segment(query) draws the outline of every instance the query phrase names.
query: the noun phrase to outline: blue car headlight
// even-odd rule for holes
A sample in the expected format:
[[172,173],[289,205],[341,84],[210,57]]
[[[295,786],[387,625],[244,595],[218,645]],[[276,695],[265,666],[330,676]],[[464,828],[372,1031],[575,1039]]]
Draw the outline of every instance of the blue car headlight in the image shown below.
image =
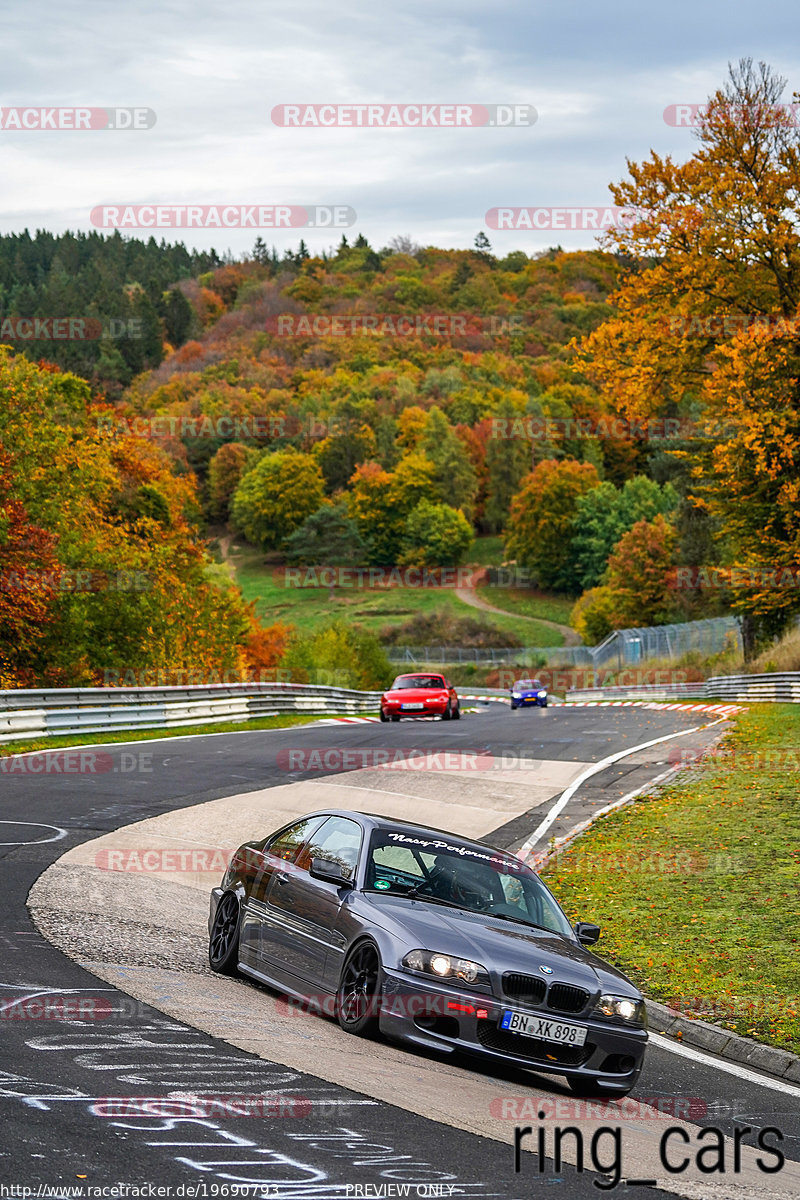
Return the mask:
[[484,966],[474,961],[422,949],[416,949],[406,953],[401,964],[408,969],[440,979],[457,979],[467,983],[488,986],[490,982],[488,972]]
[[540,690],[537,694],[538,698],[542,698],[547,696],[547,691],[545,690]]
[[521,693],[517,692],[512,692],[512,698],[516,698],[517,699],[521,698]]

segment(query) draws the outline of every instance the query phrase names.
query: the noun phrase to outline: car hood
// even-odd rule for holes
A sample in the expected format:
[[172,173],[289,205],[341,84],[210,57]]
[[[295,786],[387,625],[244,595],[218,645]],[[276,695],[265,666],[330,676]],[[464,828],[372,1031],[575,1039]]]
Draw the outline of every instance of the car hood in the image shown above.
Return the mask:
[[[483,965],[497,978],[507,971],[537,976],[552,982],[561,982],[584,988],[592,994],[613,989],[617,993],[639,997],[639,991],[625,975],[577,943],[556,933],[427,902],[370,893],[362,896],[370,911],[370,919],[405,944],[407,949],[421,948],[470,959]],[[539,971],[541,967],[549,968],[552,973]]]

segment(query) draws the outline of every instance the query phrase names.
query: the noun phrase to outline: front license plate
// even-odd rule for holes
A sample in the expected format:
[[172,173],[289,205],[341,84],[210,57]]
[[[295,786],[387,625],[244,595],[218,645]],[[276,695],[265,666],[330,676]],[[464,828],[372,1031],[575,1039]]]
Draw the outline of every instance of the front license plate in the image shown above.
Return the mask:
[[583,1047],[587,1034],[586,1027],[507,1009],[502,1016],[500,1028],[520,1035],[547,1041]]
[[424,704],[420,702],[418,703],[406,703],[401,705],[402,710],[420,710],[424,709]]

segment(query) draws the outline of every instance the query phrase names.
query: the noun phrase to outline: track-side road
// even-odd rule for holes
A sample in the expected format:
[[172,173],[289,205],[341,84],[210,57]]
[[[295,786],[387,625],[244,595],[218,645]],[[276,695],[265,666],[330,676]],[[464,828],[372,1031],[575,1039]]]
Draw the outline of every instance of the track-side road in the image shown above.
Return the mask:
[[[597,1195],[599,1183],[647,1196],[800,1196],[800,1090],[653,1042],[633,1104],[620,1117],[571,1098],[558,1077],[525,1076],[348,1037],[332,1021],[296,1011],[265,988],[212,976],[205,963],[206,861],[176,857],[172,868],[148,873],[132,852],[156,847],[226,849],[313,804],[387,810],[511,846],[522,844],[566,786],[588,765],[628,747],[714,719],[703,714],[635,709],[554,709],[514,714],[500,705],[457,723],[357,724],[190,738],[22,758],[0,773],[2,796],[0,941],[2,1182],[50,1195],[92,1196],[81,1189],[122,1183],[171,1187],[170,1196],[221,1196],[234,1184],[253,1184],[251,1195],[310,1196],[420,1195],[539,1196],[559,1186],[564,1197]],[[612,766],[575,797],[576,818],[619,797],[666,768],[670,747],[696,744],[709,734],[695,733]],[[560,1170],[552,1159],[553,1128],[574,1125],[582,1132],[584,1172],[578,1173],[578,1136],[565,1137]],[[658,1145],[668,1127],[680,1128],[668,1151],[674,1173],[659,1167]],[[716,1129],[726,1136],[724,1171],[709,1171]],[[756,1147],[759,1136],[790,1159],[779,1173],[765,1173],[777,1157]],[[516,1174],[513,1130],[529,1126]],[[43,870],[71,851],[33,890],[32,920],[25,901]],[[128,1097],[161,1099],[148,1117]],[[246,1104],[248,1115],[231,1116],[224,1098]],[[538,1129],[546,1130],[546,1158],[535,1155]],[[391,761],[397,749],[420,752],[404,763]],[[737,1167],[733,1136],[743,1129]],[[778,1127],[784,1141],[762,1131]]]

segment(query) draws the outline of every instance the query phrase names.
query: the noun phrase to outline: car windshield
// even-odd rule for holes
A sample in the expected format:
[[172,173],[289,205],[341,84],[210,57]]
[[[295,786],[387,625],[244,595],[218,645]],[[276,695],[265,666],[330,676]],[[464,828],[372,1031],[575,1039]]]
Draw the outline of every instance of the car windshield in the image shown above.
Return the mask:
[[443,689],[445,686],[442,676],[426,675],[404,675],[395,679],[390,690],[401,690],[423,688],[428,688]]
[[574,938],[570,924],[550,892],[535,873],[519,860],[494,852],[490,848],[460,843],[444,834],[379,829],[372,833],[365,883],[367,892],[410,896],[544,929]]
[[514,690],[534,690],[538,689],[542,686],[538,680],[520,679],[514,685]]

